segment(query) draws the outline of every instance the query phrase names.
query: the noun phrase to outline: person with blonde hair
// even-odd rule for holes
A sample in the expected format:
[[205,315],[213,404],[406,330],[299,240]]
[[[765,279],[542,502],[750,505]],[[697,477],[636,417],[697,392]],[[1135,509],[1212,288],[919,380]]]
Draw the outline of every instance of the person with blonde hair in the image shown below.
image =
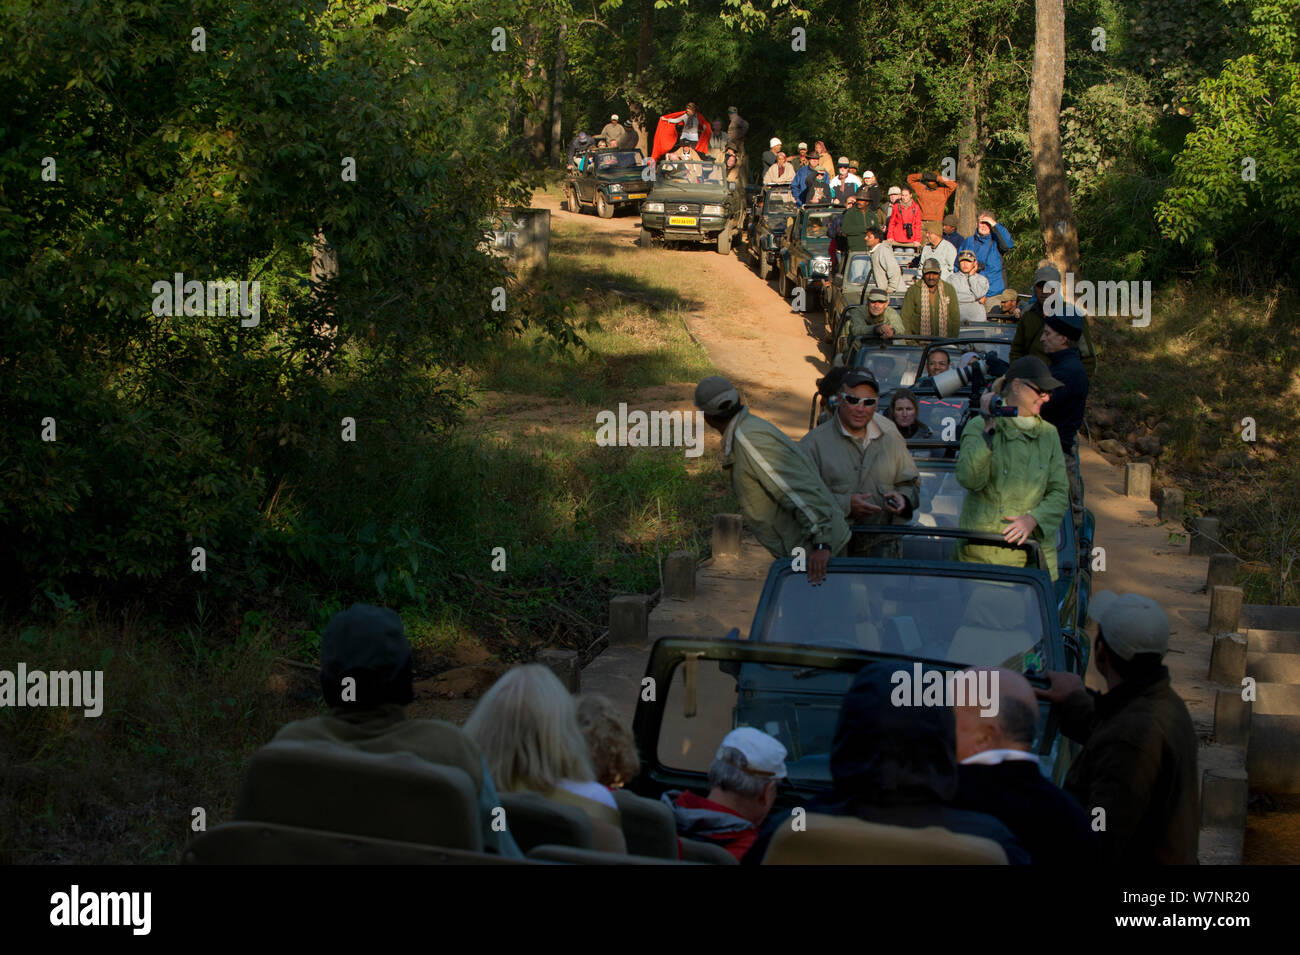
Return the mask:
[[634,737],[620,716],[615,706],[607,697],[597,694],[581,694],[577,700],[577,719],[586,742],[598,782],[612,790],[622,788],[640,773],[640,760]]
[[611,793],[598,781],[578,719],[575,699],[550,669],[536,663],[511,668],[485,693],[464,725],[464,731],[480,747],[501,792],[531,791],[553,801],[582,809],[592,821],[598,848],[618,850],[622,841],[620,813]]

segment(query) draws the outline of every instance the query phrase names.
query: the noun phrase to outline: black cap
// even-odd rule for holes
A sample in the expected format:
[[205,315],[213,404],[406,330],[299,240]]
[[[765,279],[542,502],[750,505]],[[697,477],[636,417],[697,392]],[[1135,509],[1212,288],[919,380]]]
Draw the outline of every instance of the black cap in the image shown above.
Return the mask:
[[1076,342],[1082,337],[1083,329],[1083,319],[1076,309],[1068,304],[1056,309],[1044,309],[1043,316],[1044,323],[1072,342]]
[[[320,682],[327,702],[333,706],[372,707],[390,703],[407,704],[412,698],[411,647],[404,634],[401,619],[393,610],[367,604],[355,604],[347,610],[338,612],[331,618],[322,635]],[[343,679],[351,677],[355,683],[345,697]]]
[[861,385],[868,385],[879,393],[879,385],[873,373],[867,368],[861,367],[850,370],[844,377],[841,384],[842,388],[847,389]]
[[1005,380],[1020,379],[1025,380],[1042,390],[1047,391],[1062,387],[1063,383],[1051,376],[1047,365],[1039,357],[1032,355],[1025,355],[1012,362],[1005,375]]

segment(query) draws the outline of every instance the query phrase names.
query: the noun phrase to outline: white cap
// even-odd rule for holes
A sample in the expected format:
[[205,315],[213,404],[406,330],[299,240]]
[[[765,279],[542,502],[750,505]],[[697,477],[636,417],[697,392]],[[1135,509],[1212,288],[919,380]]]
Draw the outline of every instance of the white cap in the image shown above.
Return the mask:
[[729,732],[719,747],[719,753],[726,748],[734,748],[743,754],[747,763],[746,772],[751,775],[781,779],[788,775],[784,762],[788,751],[778,740],[760,730],[750,727],[742,727]]
[[782,144],[781,139],[774,137],[769,140],[769,148],[774,149]]
[[809,149],[806,142],[799,142],[796,149],[803,150]]
[[870,170],[865,170],[863,174],[864,178],[875,178],[874,172]]
[[1163,657],[1168,649],[1171,629],[1169,619],[1159,604],[1148,598],[1132,593],[1120,595],[1110,591],[1103,591],[1093,595],[1089,604],[1088,615],[1099,624],[1107,647],[1123,660],[1130,660],[1137,653],[1154,653]]
[[901,195],[901,191],[900,187],[896,186],[891,186],[888,190],[887,196]]
[[610,118],[612,119],[610,120],[616,122],[620,119],[619,118],[618,114],[612,114]]

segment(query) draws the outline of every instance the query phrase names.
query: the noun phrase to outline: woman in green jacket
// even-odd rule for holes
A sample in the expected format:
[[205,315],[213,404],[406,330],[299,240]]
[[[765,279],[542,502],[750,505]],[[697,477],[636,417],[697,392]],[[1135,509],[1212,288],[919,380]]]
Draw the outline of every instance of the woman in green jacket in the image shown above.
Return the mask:
[[[987,390],[981,402],[981,415],[971,419],[963,431],[956,470],[958,482],[969,491],[962,506],[960,526],[968,530],[997,533],[1015,545],[1032,538],[1039,542],[1053,581],[1057,578],[1056,531],[1069,505],[1068,480],[1056,428],[1038,415],[1053,389],[1061,386],[1041,359],[1027,355],[1013,362],[1006,375]],[[989,545],[963,544],[959,553],[959,560],[1013,566],[1025,566],[1025,552]],[[992,416],[989,412],[995,394],[1018,413],[1013,417]]]

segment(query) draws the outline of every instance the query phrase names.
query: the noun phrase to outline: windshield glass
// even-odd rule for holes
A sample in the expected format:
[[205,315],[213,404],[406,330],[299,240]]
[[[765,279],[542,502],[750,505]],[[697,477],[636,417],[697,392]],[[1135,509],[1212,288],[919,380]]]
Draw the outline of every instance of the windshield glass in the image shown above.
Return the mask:
[[779,578],[756,641],[848,647],[976,666],[1004,666],[1021,671],[1044,664],[1045,635],[1038,591],[1028,583],[902,572],[866,571],[859,569],[834,570],[833,566],[824,583],[814,588],[808,582],[806,574],[784,573]]
[[661,178],[670,182],[699,183],[713,183],[722,184],[725,180],[721,165],[713,162],[685,161],[663,161],[659,164],[657,175]]
[[609,171],[621,169],[637,169],[644,165],[645,161],[639,150],[610,152],[597,154],[597,169],[604,171]]
[[882,394],[901,386],[905,387],[914,383],[922,349],[918,346],[904,346],[883,348],[871,347],[861,348],[856,357],[855,366],[869,368],[878,381]]
[[791,194],[787,192],[781,193],[772,193],[768,195],[764,209],[764,215],[769,216],[779,217],[783,223],[785,217],[796,214],[798,208]]
[[958,483],[954,466],[937,466],[922,460],[915,460],[920,474],[919,505],[914,514],[914,521],[921,526],[947,528],[955,528],[959,526],[958,522],[966,489]]
[[871,262],[870,257],[865,255],[852,258],[849,263],[847,269],[846,284],[861,285],[866,281],[871,269]]
[[804,236],[808,239],[826,239],[832,212],[810,214],[806,219],[804,229]]

